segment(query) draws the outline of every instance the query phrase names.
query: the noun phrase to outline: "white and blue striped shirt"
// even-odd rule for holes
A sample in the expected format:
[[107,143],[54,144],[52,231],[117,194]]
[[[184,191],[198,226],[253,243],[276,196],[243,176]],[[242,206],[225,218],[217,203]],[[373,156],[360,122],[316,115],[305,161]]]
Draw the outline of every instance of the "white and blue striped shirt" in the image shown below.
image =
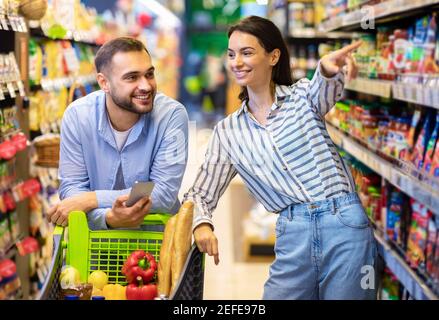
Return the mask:
[[344,84],[344,76],[341,72],[331,78],[326,78],[320,73],[320,63],[312,80],[302,79],[291,86],[276,86],[275,100],[265,126],[260,125],[249,111],[245,102],[241,108],[221,121],[215,127],[206,154],[205,162],[200,168],[193,186],[185,196],[185,200],[192,200],[195,204],[195,211],[193,228],[204,222],[212,224],[212,212],[216,207],[219,199],[235,175],[239,173],[251,193],[269,212],[279,212],[292,204],[312,202],[339,196],[354,191],[355,186],[351,175],[338,153],[325,128],[324,116],[341,96]]

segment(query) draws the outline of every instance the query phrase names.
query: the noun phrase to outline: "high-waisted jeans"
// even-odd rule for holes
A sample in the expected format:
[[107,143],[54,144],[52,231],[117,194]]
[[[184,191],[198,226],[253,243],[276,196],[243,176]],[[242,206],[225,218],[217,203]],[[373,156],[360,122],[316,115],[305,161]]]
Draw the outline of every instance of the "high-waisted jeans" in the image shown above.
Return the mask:
[[276,225],[275,260],[270,267],[269,277],[265,284],[264,289],[263,299],[375,299],[377,282],[376,265],[376,258],[377,250],[372,228],[356,193],[351,193],[341,197],[303,204],[293,205],[280,212]]

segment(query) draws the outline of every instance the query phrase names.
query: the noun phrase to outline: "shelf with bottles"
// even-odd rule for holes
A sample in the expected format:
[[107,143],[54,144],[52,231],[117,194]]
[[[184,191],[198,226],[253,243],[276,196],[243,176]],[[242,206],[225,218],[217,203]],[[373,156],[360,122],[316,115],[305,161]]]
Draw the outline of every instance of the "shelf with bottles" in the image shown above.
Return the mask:
[[94,46],[98,46],[102,45],[92,41],[86,41],[87,37],[82,37],[81,38],[80,33],[74,37],[70,35],[70,37],[66,36],[62,38],[52,37],[44,33],[43,29],[40,27],[33,27],[29,29],[30,36],[37,39],[58,40],[66,40],[78,43],[85,45]]
[[48,2],[45,14],[39,20],[29,20],[30,36],[46,37],[49,39],[72,40],[72,41],[85,43],[89,45],[100,44],[104,42],[104,35],[115,31],[114,28],[106,28],[103,21],[94,8],[88,8],[78,0],[58,0],[60,1]]
[[319,25],[319,29],[326,32],[333,31],[340,31],[373,29],[375,25],[417,16],[427,12],[431,12],[432,9],[438,7],[439,1],[435,0],[396,0],[374,1],[362,1],[359,6],[357,1],[352,1],[346,0],[342,1],[336,0],[327,0],[325,10],[327,14],[324,21]]
[[[343,148],[388,181],[402,190],[409,195],[428,206],[434,213],[439,214],[439,170],[435,170],[439,163],[439,149],[436,145],[439,123],[436,119],[437,115],[434,109],[415,109],[412,114],[387,114],[390,107],[382,104],[362,104],[357,101],[349,101],[347,102],[340,102],[327,114],[327,130],[335,144]],[[390,109],[394,112],[399,109]]]
[[315,43],[313,40],[310,44],[305,41],[300,41],[298,44],[297,41],[290,41],[289,45],[290,57],[290,63],[292,71],[292,77],[294,81],[298,80],[305,77],[311,79],[317,67],[319,58],[326,54],[343,46],[350,42],[350,40],[337,39],[326,43]]
[[358,78],[346,83],[347,89],[368,94],[414,103],[439,109],[439,54],[438,50],[439,36],[437,28],[438,23],[437,12],[418,18],[415,23],[411,22],[408,27],[396,29],[388,27],[379,29],[376,35],[372,34],[359,36],[363,44],[354,55],[358,66]]
[[346,151],[341,149],[340,153],[350,168],[355,181],[357,190],[362,204],[375,229],[374,235],[377,240],[379,252],[388,266],[395,274],[415,299],[437,299],[439,292],[439,239],[438,235],[439,221],[439,216],[434,214],[423,204],[417,201],[389,183],[382,177]]
[[312,42],[317,43],[337,39],[350,39],[353,37],[353,33],[341,32],[323,32],[317,28],[323,18],[322,2],[319,0],[312,0],[307,2],[299,1],[289,1],[286,7],[287,17],[287,25],[282,29],[287,29],[286,34],[286,38],[290,44],[294,44],[297,41],[304,41],[308,43]]
[[346,39],[350,39],[356,36],[357,34],[337,32],[331,32],[325,33],[312,28],[298,30],[294,30],[289,33],[288,40],[290,42],[300,40],[318,42],[322,42],[330,40]]

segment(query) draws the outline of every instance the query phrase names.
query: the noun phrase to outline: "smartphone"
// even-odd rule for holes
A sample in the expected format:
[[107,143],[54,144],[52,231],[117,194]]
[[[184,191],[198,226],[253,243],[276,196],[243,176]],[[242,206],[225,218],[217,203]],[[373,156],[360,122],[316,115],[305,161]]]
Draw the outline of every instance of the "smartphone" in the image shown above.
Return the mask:
[[126,202],[126,206],[129,207],[133,205],[142,198],[146,196],[150,196],[154,187],[154,182],[141,182],[135,181],[130,193],[129,196],[128,200]]

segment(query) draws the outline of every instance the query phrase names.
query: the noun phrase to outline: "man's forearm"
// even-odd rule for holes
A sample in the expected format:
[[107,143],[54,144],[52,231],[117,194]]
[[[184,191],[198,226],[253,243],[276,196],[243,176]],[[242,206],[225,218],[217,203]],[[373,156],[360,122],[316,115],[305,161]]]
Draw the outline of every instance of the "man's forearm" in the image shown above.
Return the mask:
[[94,191],[89,191],[91,192],[85,192],[85,193],[80,195],[81,197],[81,201],[83,201],[83,205],[84,211],[88,212],[98,207],[98,204],[96,194]]

